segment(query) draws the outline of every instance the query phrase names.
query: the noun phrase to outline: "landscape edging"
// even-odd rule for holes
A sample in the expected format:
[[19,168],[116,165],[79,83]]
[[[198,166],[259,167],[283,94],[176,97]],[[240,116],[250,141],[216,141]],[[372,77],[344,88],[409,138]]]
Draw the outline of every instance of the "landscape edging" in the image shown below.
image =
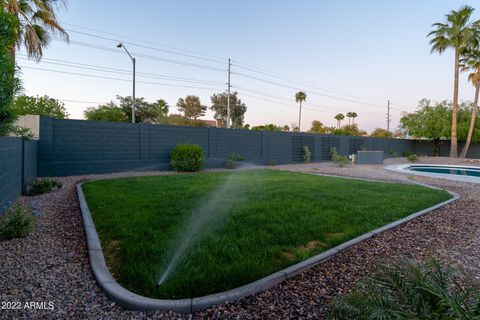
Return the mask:
[[[94,225],[93,220],[82,189],[83,182],[76,185],[78,197],[86,234],[89,256],[92,271],[97,282],[109,297],[128,309],[143,310],[164,310],[182,313],[190,313],[229,301],[233,301],[268,289],[314,266],[336,254],[385,231],[389,230],[459,199],[459,194],[446,190],[453,197],[447,200],[374,230],[366,233],[303,261],[243,286],[226,291],[201,297],[171,300],[150,298],[139,295],[127,290],[117,283],[109,271],[105,261],[99,238]],[[438,188],[422,184],[427,187],[434,189]]]

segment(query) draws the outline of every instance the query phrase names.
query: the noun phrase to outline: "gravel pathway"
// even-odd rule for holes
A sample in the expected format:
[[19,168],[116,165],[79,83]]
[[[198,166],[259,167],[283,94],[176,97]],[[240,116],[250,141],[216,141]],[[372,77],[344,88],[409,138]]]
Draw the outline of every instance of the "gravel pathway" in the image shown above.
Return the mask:
[[[34,202],[42,211],[41,217],[37,220],[34,232],[26,238],[0,242],[0,319],[142,319],[201,318],[222,319],[226,318],[249,319],[322,318],[325,305],[334,297],[348,292],[356,281],[366,275],[372,263],[380,259],[397,257],[403,255],[419,260],[435,257],[452,264],[460,265],[480,282],[480,188],[472,184],[421,177],[413,177],[384,170],[382,166],[349,166],[340,168],[328,163],[278,166],[277,169],[349,176],[390,181],[407,181],[413,179],[457,192],[462,199],[392,230],[388,231],[326,261],[271,289],[232,303],[222,305],[191,315],[182,315],[165,312],[142,312],[126,310],[107,298],[95,282],[90,270],[82,221],[74,185],[82,180],[137,175],[152,175],[169,174],[159,172],[127,173],[104,175],[58,178],[63,182],[63,188],[42,196],[19,199],[29,207]],[[451,160],[447,158],[423,158],[422,163],[473,163],[470,161]],[[1,310],[3,302],[20,302],[20,310]],[[45,310],[41,310],[42,304],[25,309],[25,302],[44,302]],[[387,161],[394,164],[400,160],[396,159]]]

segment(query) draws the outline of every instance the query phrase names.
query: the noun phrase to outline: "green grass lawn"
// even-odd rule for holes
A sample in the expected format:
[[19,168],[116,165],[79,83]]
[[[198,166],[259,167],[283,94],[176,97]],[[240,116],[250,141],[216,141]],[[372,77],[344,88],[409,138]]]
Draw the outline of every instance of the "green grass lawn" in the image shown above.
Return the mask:
[[[241,286],[319,253],[364,233],[450,198],[449,193],[419,186],[371,182],[272,170],[252,170],[217,173],[181,174],[168,176],[142,177],[97,181],[84,184],[83,188],[98,231],[109,269],[121,285],[130,290],[146,296],[161,298],[179,298],[200,296]],[[157,289],[156,285],[177,250],[188,239],[191,243],[168,279]],[[192,238],[186,238],[186,234],[193,234]]]

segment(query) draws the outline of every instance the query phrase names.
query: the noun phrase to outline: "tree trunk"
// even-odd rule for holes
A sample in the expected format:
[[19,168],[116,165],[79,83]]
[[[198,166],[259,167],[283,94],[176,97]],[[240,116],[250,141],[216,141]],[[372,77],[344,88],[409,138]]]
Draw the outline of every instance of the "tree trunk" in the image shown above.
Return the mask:
[[299,116],[299,122],[298,129],[299,127],[299,132],[301,132],[301,115],[302,101],[300,101]]
[[475,88],[475,95],[474,102],[472,106],[471,116],[469,129],[466,141],[460,155],[461,159],[466,157],[473,133],[474,130],[477,111],[477,109],[480,87],[480,83],[478,83]]
[[457,124],[458,102],[458,94],[459,72],[459,63],[460,53],[458,48],[456,48],[455,51],[454,77],[454,85],[453,106],[452,117],[451,138],[451,142],[450,157],[454,158],[458,157],[457,144]]
[[435,156],[437,156],[438,158],[440,151],[440,141],[439,139],[435,139],[434,142],[435,146],[434,153],[435,151]]

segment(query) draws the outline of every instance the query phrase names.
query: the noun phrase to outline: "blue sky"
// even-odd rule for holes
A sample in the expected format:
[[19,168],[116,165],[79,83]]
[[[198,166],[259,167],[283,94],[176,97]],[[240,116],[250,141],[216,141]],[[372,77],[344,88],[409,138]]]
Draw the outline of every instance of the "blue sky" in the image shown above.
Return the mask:
[[[126,47],[137,56],[137,73],[149,73],[148,77],[137,76],[137,95],[151,101],[161,98],[169,103],[171,112],[177,112],[175,105],[178,98],[191,94],[198,95],[204,104],[210,105],[210,94],[225,91],[227,58],[233,59],[232,84],[247,105],[246,123],[253,125],[268,123],[283,125],[298,122],[298,108],[294,100],[295,91],[304,90],[308,96],[302,115],[302,129],[307,129],[313,119],[328,125],[335,125],[334,115],[340,112],[354,111],[359,115],[356,120],[363,129],[370,131],[377,127],[386,127],[386,100],[392,100],[392,128],[397,127],[400,112],[414,110],[419,100],[425,97],[434,100],[452,99],[453,55],[448,51],[442,55],[431,54],[427,36],[432,23],[443,21],[446,13],[465,4],[478,8],[474,13],[474,18],[480,18],[480,1],[426,0],[381,1],[253,0],[232,1],[186,0],[165,1],[143,0],[69,0],[68,9],[59,12],[60,20],[69,31],[71,44],[55,41],[44,52],[44,60],[38,64],[20,57],[26,94],[51,96],[60,99],[84,102],[65,101],[71,118],[82,119],[84,108],[114,99],[116,95],[131,95],[130,69],[131,63],[127,55],[116,47],[117,41],[129,42]],[[472,100],[473,90],[464,73],[461,78],[460,99]],[[105,77],[98,78],[47,71],[51,70]],[[178,81],[159,78],[164,76],[183,78]],[[95,49],[91,45],[111,48],[111,51]],[[65,61],[76,63],[77,68],[66,66]],[[96,65],[113,72],[98,71]],[[185,82],[188,77],[201,82]],[[211,111],[204,118],[213,119]],[[178,61],[197,66],[179,64]]]

